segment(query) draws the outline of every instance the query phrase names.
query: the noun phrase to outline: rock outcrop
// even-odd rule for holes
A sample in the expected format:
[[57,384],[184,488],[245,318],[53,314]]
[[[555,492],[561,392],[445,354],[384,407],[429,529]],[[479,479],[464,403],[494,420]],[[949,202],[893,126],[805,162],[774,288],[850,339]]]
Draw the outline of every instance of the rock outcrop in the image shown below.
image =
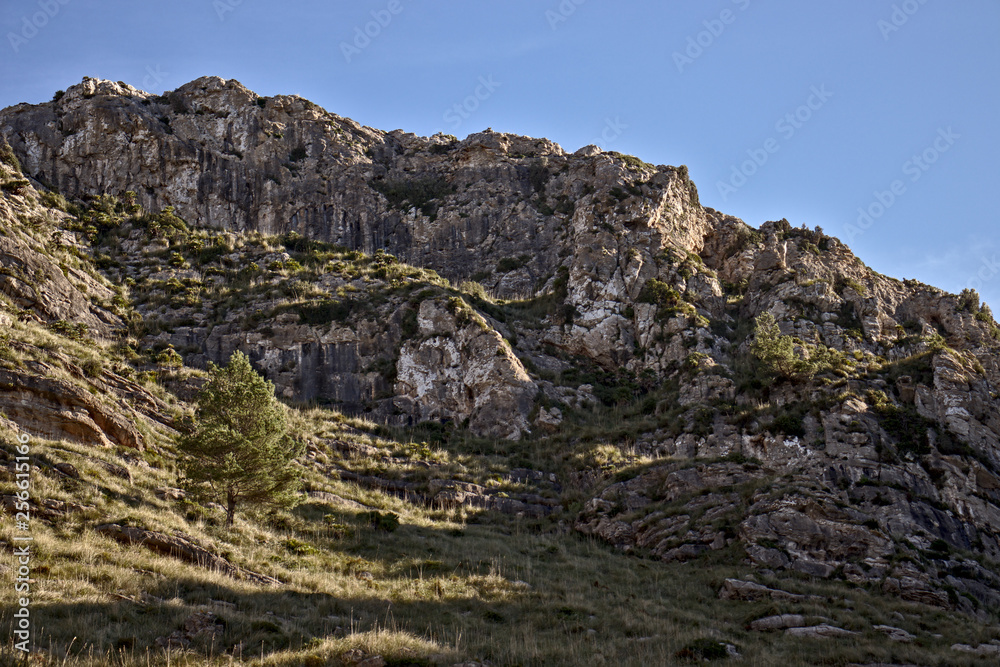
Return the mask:
[[[180,362],[199,369],[242,349],[288,401],[316,402],[394,426],[423,426],[429,434],[466,430],[479,438],[549,440],[574,462],[591,460],[576,450],[591,444],[637,464],[625,471],[594,461],[573,472],[582,501],[570,521],[576,530],[626,550],[670,561],[728,552],[753,568],[852,581],[912,601],[976,613],[1000,607],[995,563],[1000,557],[1000,328],[973,291],[953,295],[917,282],[894,280],[869,269],[836,238],[780,220],[754,227],[701,205],[684,167],[657,166],[591,146],[571,154],[549,141],[487,131],[459,139],[369,129],[294,96],[260,97],[236,82],[208,76],[159,97],[109,80],[86,79],[53,102],[0,110],[0,129],[20,163],[5,157],[0,246],[0,324],[10,329],[23,318],[78,337],[84,330],[107,343],[124,334],[147,371]],[[116,372],[91,372],[93,392],[136,397],[124,411],[86,394],[79,382],[44,378],[47,366],[21,367],[11,345],[0,375],[0,404],[7,419],[39,434],[134,447],[141,443],[122,415],[164,413]],[[435,479],[435,486],[344,471],[340,478],[443,506],[472,506],[542,517],[559,504],[501,497],[470,481]],[[752,349],[757,318],[766,312],[774,320],[783,358],[767,359]],[[801,625],[808,636],[837,636],[839,628]],[[733,597],[763,593],[731,585]]]

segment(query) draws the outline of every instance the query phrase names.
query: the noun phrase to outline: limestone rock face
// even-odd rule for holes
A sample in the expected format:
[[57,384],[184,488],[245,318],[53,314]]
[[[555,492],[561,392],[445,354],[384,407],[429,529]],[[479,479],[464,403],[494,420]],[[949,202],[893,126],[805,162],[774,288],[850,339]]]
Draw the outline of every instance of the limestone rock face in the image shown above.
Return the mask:
[[[202,368],[241,349],[288,401],[314,402],[397,427],[430,422],[492,438],[546,440],[570,449],[574,494],[566,524],[618,547],[668,561],[730,555],[752,568],[842,579],[914,601],[964,610],[1000,609],[1000,575],[983,563],[1000,560],[1000,329],[973,292],[953,295],[915,281],[900,281],[869,270],[838,238],[781,220],[756,227],[701,205],[685,167],[657,166],[591,146],[570,154],[550,141],[487,131],[459,138],[373,130],[294,96],[261,97],[234,81],[206,76],[159,97],[109,80],[86,79],[55,102],[0,110],[0,131],[23,167],[23,175],[1,162],[0,327],[15,328],[28,321],[63,329],[80,324],[107,345],[126,327],[147,371],[162,349],[172,345],[189,367]],[[17,365],[32,346],[0,348],[2,419],[36,430],[48,423],[54,436],[133,446],[127,410],[112,409],[87,394],[126,397],[141,416],[168,412],[114,371],[85,380],[66,363]],[[526,498],[515,501],[465,481],[455,481],[430,491],[436,502],[545,516],[552,506]],[[85,221],[54,209],[58,198],[44,190],[56,189],[84,209],[107,192],[147,212],[95,234]],[[767,368],[751,354],[755,317],[771,314],[793,352],[783,369]],[[400,493],[416,493],[417,482],[395,479],[369,482]],[[76,379],[54,390],[38,378],[50,370]],[[184,220],[167,231],[154,217],[167,206]],[[733,597],[765,595],[744,581]],[[802,628],[812,636],[833,636],[838,628]]]
[[[65,214],[40,206],[37,200],[37,191],[25,182],[24,188],[13,189],[0,199],[0,291],[17,307],[31,312],[33,316],[47,323],[62,321],[86,326],[89,332],[107,338],[114,330],[122,326],[121,320],[107,306],[115,294],[103,280],[72,264],[55,261],[54,255],[65,253],[73,244],[53,228]],[[0,179],[9,183],[23,180],[7,166],[0,164]]]
[[404,343],[397,364],[396,405],[416,404],[421,420],[448,419],[461,422],[467,420],[470,430],[477,435],[514,439],[530,431],[527,417],[533,406],[538,389],[508,345],[498,333],[488,328],[482,320],[468,311],[458,311],[436,300],[427,299],[420,304],[418,318],[420,339]]

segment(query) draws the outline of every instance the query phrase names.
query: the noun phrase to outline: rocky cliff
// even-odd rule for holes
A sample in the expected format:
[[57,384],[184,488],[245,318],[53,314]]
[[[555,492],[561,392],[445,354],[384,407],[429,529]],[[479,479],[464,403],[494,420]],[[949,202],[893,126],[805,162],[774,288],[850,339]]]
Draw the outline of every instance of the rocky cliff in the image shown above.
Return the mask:
[[[2,215],[12,230],[31,207],[50,220],[45,245],[19,232],[0,237],[8,318],[27,308],[43,321],[84,324],[98,338],[131,337],[140,364],[176,357],[196,369],[242,348],[289,401],[322,403],[393,426],[417,426],[573,450],[588,442],[615,451],[607,463],[561,461],[578,497],[567,499],[575,529],[627,550],[667,560],[688,560],[738,544],[758,567],[845,579],[909,599],[981,613],[1000,608],[994,562],[1000,559],[1000,375],[997,322],[973,292],[955,296],[914,281],[901,282],[870,270],[834,237],[781,220],[754,227],[701,205],[685,168],[652,165],[590,146],[571,154],[549,141],[487,131],[459,140],[369,129],[297,97],[260,97],[237,83],[209,76],[158,96],[108,81],[86,79],[46,104],[13,106],[0,112],[0,129],[24,173],[6,172]],[[760,314],[772,315],[785,356],[768,362],[754,348]],[[58,254],[91,257],[102,275],[89,277],[70,264],[58,271]]]

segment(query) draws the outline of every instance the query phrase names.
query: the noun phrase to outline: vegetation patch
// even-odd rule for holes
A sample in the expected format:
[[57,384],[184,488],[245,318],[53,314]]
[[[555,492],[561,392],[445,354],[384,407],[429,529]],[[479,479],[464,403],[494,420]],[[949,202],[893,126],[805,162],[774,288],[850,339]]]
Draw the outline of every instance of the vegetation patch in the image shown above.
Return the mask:
[[371,187],[386,197],[391,208],[404,211],[414,208],[419,209],[424,215],[433,217],[437,210],[437,201],[454,193],[456,188],[442,178],[436,177],[423,178],[395,180],[376,180],[369,183]]

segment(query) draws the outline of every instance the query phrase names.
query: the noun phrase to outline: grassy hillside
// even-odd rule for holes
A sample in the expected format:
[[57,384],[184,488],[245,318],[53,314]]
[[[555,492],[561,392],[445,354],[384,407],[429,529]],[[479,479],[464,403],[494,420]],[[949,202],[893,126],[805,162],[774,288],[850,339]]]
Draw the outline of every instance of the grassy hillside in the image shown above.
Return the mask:
[[[251,303],[267,319],[333,300],[355,292],[311,292],[321,274],[367,286],[357,302],[389,300],[425,289],[470,302],[496,321],[533,322],[553,306],[544,297],[528,302],[496,302],[474,285],[453,286],[436,275],[386,258],[280,238],[190,230],[168,210],[151,216],[125,202],[97,198],[84,208],[17,182],[3,195],[17,213],[4,217],[3,235],[50,257],[94,310],[111,313],[108,337],[4,296],[0,300],[0,373],[51,383],[20,396],[18,386],[4,386],[9,414],[0,415],[0,495],[5,497],[0,539],[8,556],[23,534],[11,514],[17,423],[34,414],[67,437],[32,437],[31,614],[36,665],[352,665],[669,665],[709,659],[742,665],[852,664],[987,665],[997,658],[953,650],[952,644],[980,645],[1000,639],[1000,628],[987,612],[971,615],[886,596],[877,587],[751,567],[738,539],[682,562],[663,562],[638,548],[628,553],[573,529],[583,504],[606,484],[635,477],[655,463],[630,449],[638,432],[678,427],[679,413],[650,409],[677,396],[676,385],[645,386],[642,379],[579,365],[568,371],[537,371],[558,385],[593,384],[600,401],[589,409],[569,410],[560,433],[515,442],[473,437],[460,427],[425,424],[412,428],[367,423],[315,405],[287,405],[294,436],[308,445],[300,462],[304,501],[293,510],[239,513],[234,528],[226,529],[222,507],[189,502],[179,488],[175,440],[204,372],[178,363],[170,348],[140,341],[181,327],[185,317],[235,322]],[[208,551],[233,566],[227,574],[139,544],[123,544],[110,538],[108,524]],[[114,415],[134,426],[136,447],[69,437],[95,415]],[[847,632],[839,637],[812,638],[751,629],[751,622],[779,614],[800,614],[808,626],[824,623]],[[12,637],[18,601],[11,558],[6,558],[0,590],[0,631]],[[751,580],[770,588],[755,600],[719,598],[729,579]],[[184,272],[193,264],[221,280],[206,284],[161,271],[165,265]],[[248,257],[289,254],[246,275],[251,263],[222,259],[239,250]],[[659,505],[664,515],[696,502],[702,492],[692,492]],[[4,273],[43,293],[47,283],[40,277]],[[13,665],[21,656],[5,642],[0,663]],[[750,484],[724,490],[744,500],[758,488]],[[124,260],[126,240],[149,250]],[[897,628],[903,641],[892,641],[879,626]],[[674,461],[679,471],[708,460]],[[755,466],[733,456],[726,463]]]

